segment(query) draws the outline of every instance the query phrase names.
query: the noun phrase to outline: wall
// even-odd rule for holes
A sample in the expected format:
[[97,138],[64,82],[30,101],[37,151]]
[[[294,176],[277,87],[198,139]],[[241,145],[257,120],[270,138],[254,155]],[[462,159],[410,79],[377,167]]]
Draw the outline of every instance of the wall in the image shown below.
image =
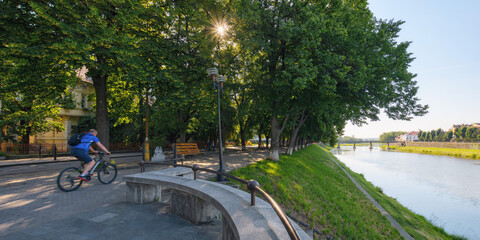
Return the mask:
[[480,149],[480,143],[473,143],[453,142],[407,142],[406,144],[407,146],[416,147],[424,147],[443,148],[448,148],[467,149]]

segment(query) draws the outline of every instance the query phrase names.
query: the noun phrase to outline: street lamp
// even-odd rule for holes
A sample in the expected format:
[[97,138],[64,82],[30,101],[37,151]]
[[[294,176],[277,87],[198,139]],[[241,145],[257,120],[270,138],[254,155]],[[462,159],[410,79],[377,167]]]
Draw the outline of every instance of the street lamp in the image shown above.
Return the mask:
[[[222,143],[221,122],[221,113],[220,98],[220,94],[223,89],[223,84],[225,81],[225,77],[223,76],[218,76],[218,69],[214,68],[208,68],[207,71],[208,75],[211,76],[214,89],[217,89],[218,103],[218,108],[219,138],[219,172],[224,173],[225,173],[225,171],[223,167],[223,149]],[[223,175],[218,174],[217,177],[217,181],[220,182],[226,181]]]

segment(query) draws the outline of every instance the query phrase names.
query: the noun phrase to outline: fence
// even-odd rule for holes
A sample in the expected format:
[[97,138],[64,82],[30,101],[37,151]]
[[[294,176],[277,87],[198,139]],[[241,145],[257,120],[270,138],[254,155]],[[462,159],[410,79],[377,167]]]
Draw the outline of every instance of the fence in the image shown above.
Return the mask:
[[[57,153],[66,153],[70,151],[70,147],[67,143],[51,144],[30,144],[8,143],[0,143],[0,152],[4,153],[8,155],[32,155],[30,154],[39,155],[53,155]],[[140,151],[142,144],[136,143],[110,143],[109,147],[110,151],[116,151],[129,150]]]
[[29,144],[7,143],[0,143],[0,152],[10,155],[25,155],[34,154],[49,155],[55,152],[68,152],[68,145],[64,144]]

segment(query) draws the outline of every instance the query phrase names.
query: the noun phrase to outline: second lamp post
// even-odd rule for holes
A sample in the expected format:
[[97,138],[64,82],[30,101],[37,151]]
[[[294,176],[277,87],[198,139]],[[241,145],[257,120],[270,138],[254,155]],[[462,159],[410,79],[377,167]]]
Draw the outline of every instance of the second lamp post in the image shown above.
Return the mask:
[[[225,81],[225,77],[223,76],[219,76],[218,73],[218,69],[214,68],[208,68],[207,71],[208,75],[211,76],[214,88],[215,89],[217,89],[218,103],[218,107],[219,137],[219,172],[224,173],[225,173],[225,171],[223,167],[223,146],[222,142],[221,121],[221,114],[220,99],[220,95],[223,89],[223,85]],[[226,179],[224,177],[223,175],[217,175],[217,181],[222,182]]]

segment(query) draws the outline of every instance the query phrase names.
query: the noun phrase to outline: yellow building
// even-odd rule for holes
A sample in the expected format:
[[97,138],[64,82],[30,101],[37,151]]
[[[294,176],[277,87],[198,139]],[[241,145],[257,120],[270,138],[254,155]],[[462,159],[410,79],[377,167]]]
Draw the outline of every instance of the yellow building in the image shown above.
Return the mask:
[[38,134],[35,136],[30,138],[30,143],[51,145],[55,144],[59,152],[67,151],[68,146],[67,141],[72,134],[72,127],[78,125],[79,121],[82,116],[93,116],[95,115],[92,109],[93,103],[88,101],[88,96],[95,93],[93,83],[90,77],[86,77],[86,72],[88,71],[85,67],[77,71],[77,76],[79,80],[76,86],[70,90],[72,94],[72,97],[75,103],[75,108],[69,109],[61,108],[59,113],[60,121],[64,127],[64,131],[60,132],[56,131],[47,132],[42,134]]

